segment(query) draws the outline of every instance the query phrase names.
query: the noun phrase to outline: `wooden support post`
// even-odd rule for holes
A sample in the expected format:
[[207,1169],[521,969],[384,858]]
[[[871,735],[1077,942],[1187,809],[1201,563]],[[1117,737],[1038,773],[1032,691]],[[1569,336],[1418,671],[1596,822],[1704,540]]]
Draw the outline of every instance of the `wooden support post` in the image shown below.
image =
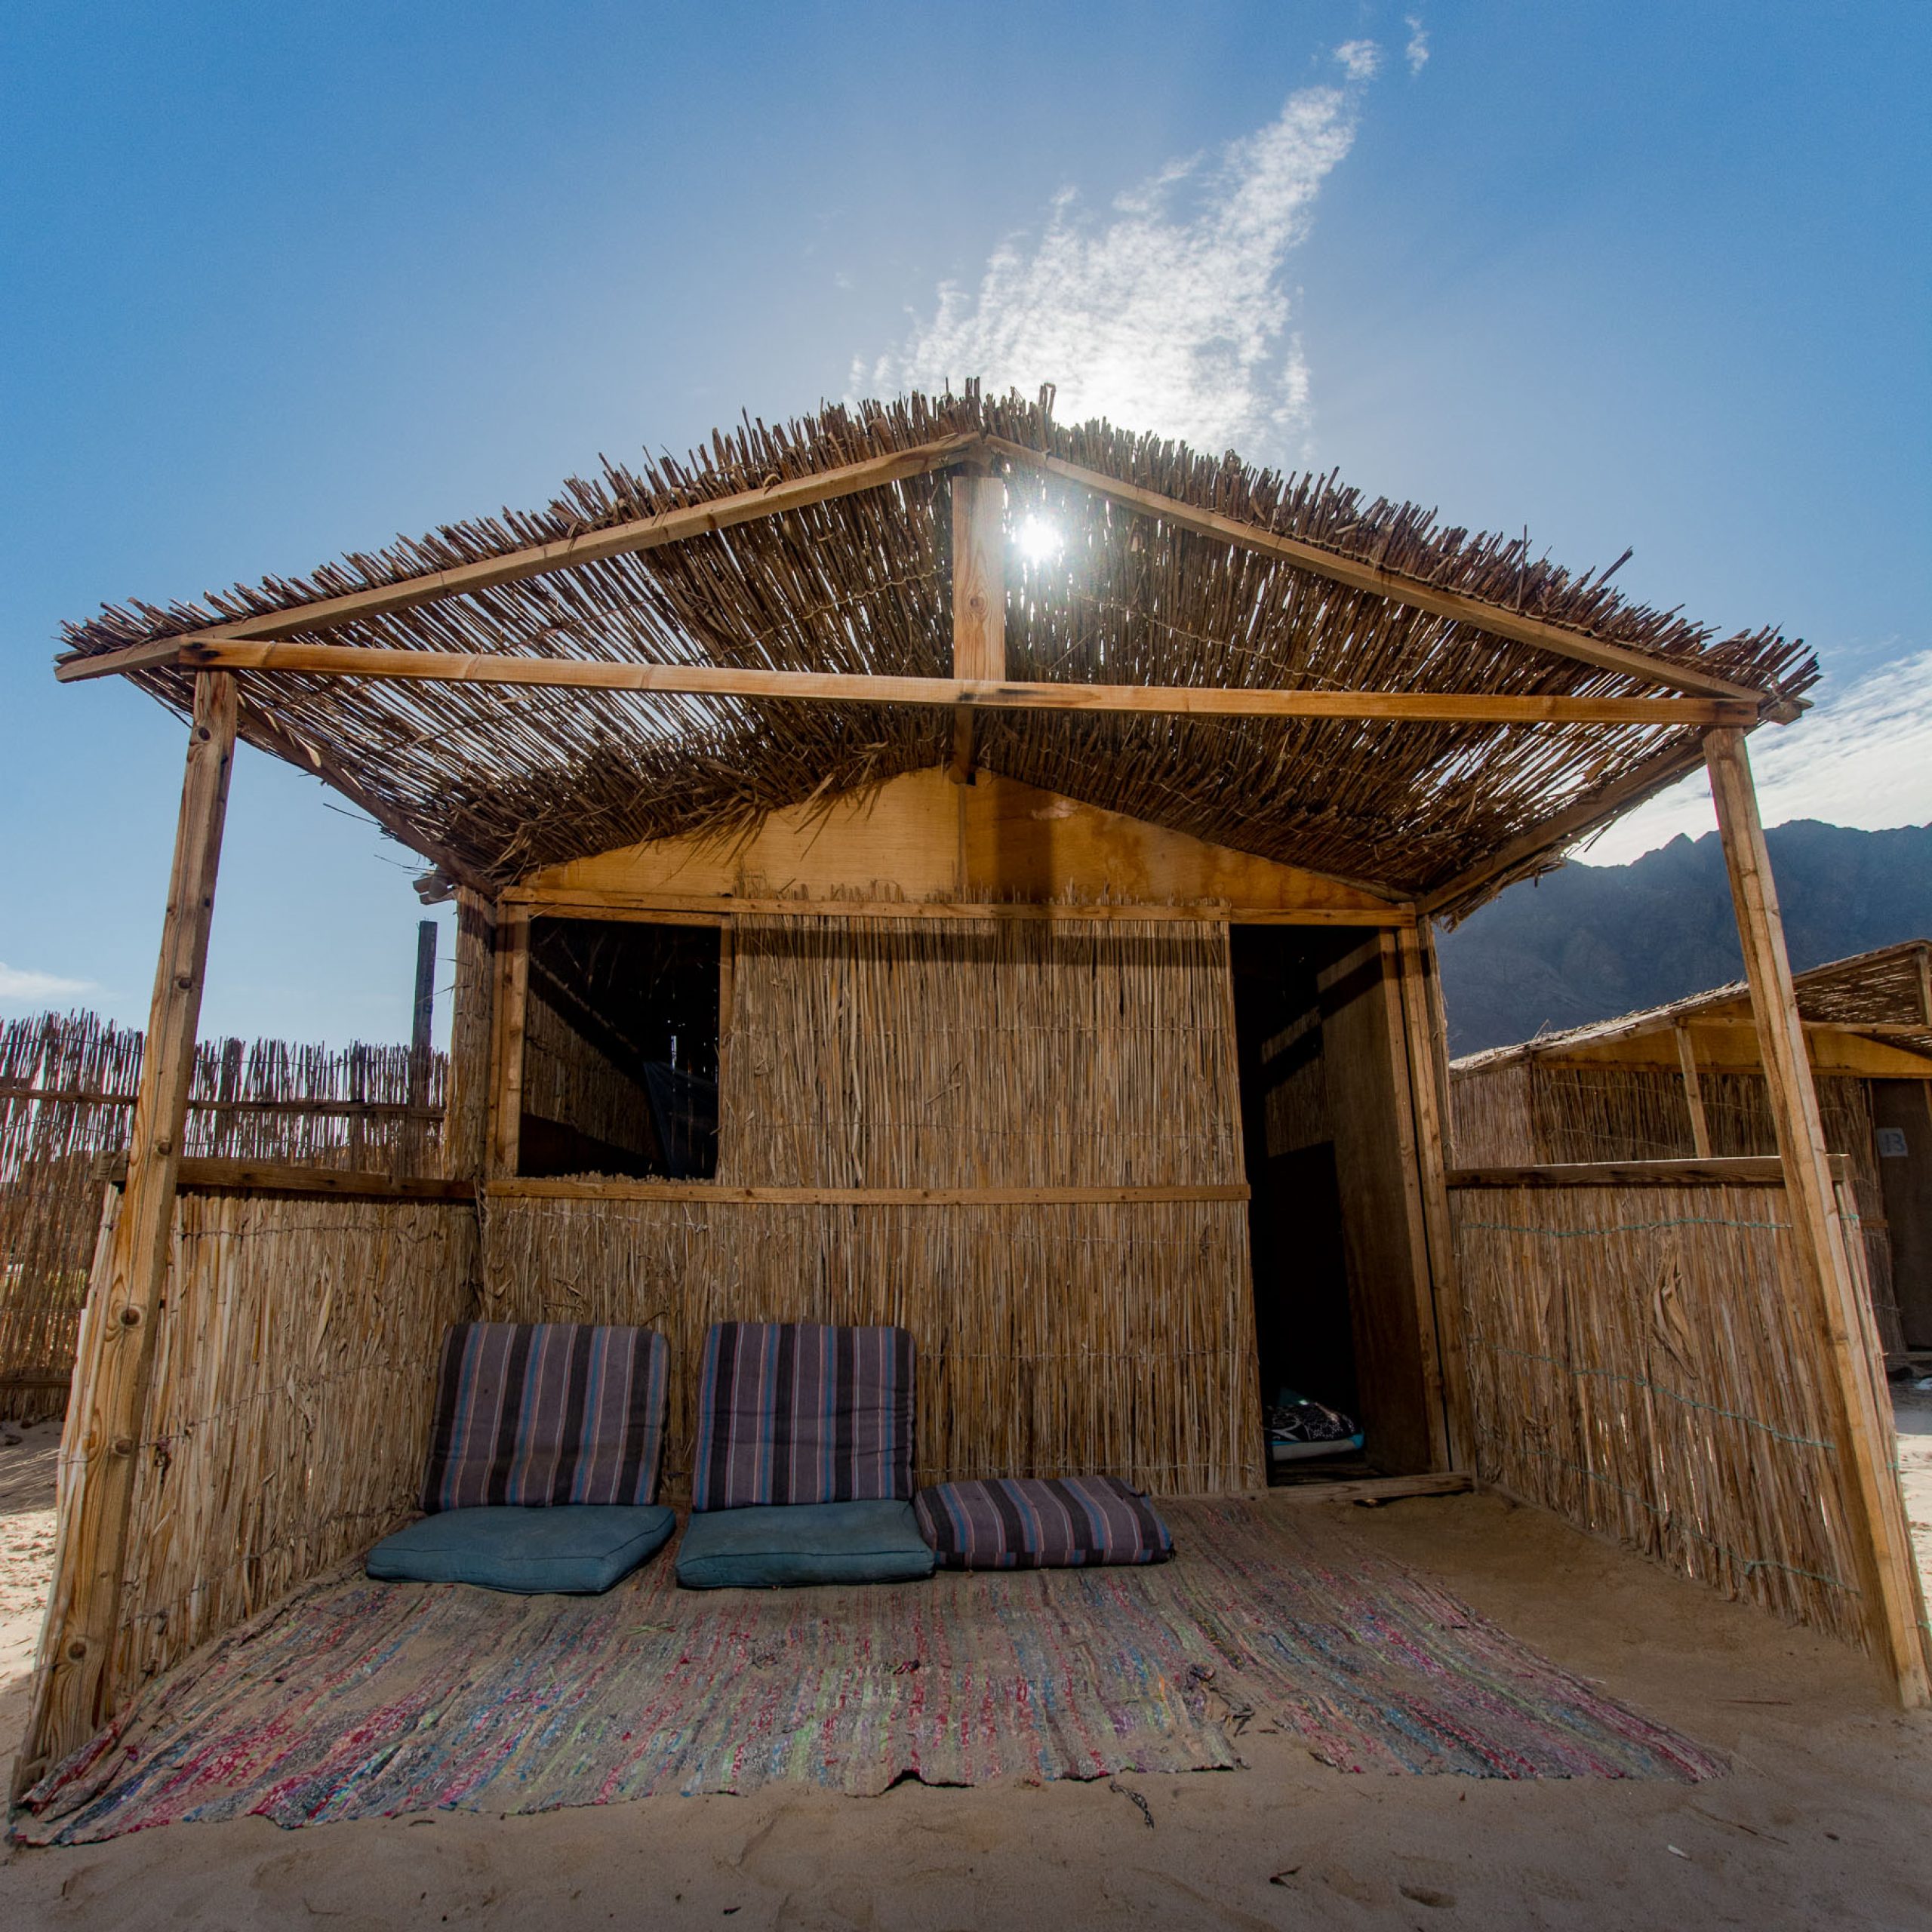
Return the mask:
[[[952,664],[955,678],[1004,681],[1005,678],[1004,482],[995,475],[958,472],[952,478]],[[956,783],[971,783],[975,767],[974,721],[970,709],[955,710],[953,751],[949,774]]]
[[418,1174],[427,1172],[427,1116],[433,1060],[433,1026],[438,928],[433,919],[419,921],[407,1091],[408,1109],[397,1142],[396,1164],[398,1174]]
[[1407,1045],[1411,1086],[1416,1117],[1417,1155],[1432,1291],[1434,1341],[1441,1364],[1441,1391],[1445,1426],[1442,1467],[1474,1470],[1473,1424],[1461,1334],[1461,1300],[1453,1223],[1447,1186],[1450,1108],[1446,1027],[1432,931],[1426,921],[1398,933],[1404,1025]]
[[1892,1676],[1900,1703],[1910,1709],[1932,1702],[1924,1640],[1923,1600],[1898,1480],[1894,1425],[1870,1343],[1869,1316],[1861,1306],[1823,1137],[1774,886],[1742,731],[1721,728],[1706,734],[1706,755],[1730,883],[1800,1268],[1812,1297],[1816,1330],[1833,1371],[1838,1453],[1854,1522],[1872,1648]]
[[112,1677],[135,1475],[142,1446],[157,1313],[169,1264],[175,1201],[236,727],[235,678],[224,673],[197,676],[177,830],[153,998],[130,1137],[128,1177],[113,1234],[90,1291],[85,1343],[63,1438],[60,1506],[54,1573],[26,1737],[16,1768],[16,1793],[86,1740],[114,1713],[117,1688]]
[[497,970],[494,1007],[494,1037],[491,1116],[491,1178],[513,1179],[518,1169],[524,1072],[525,1021],[528,988],[531,919],[527,911],[499,905],[495,931]]
[[1698,1159],[1709,1158],[1712,1152],[1694,1039],[1688,1027],[1680,1023],[1672,1029],[1691,1128],[1694,1156]]

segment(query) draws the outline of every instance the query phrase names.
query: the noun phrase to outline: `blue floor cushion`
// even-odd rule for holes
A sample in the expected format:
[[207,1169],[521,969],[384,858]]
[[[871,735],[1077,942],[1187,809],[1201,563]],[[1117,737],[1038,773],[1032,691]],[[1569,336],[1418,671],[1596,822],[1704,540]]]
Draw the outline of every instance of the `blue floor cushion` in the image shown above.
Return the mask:
[[910,1502],[895,1500],[867,1500],[818,1504],[744,1507],[693,1513],[677,1554],[678,1583],[690,1588],[758,1587],[920,1580],[931,1577],[934,1552],[921,1535]]
[[424,1517],[385,1539],[369,1552],[365,1564],[368,1575],[380,1580],[466,1583],[517,1594],[589,1594],[606,1591],[663,1546],[675,1528],[675,1514],[666,1506],[561,1505],[546,1507],[485,1506],[451,1509]]

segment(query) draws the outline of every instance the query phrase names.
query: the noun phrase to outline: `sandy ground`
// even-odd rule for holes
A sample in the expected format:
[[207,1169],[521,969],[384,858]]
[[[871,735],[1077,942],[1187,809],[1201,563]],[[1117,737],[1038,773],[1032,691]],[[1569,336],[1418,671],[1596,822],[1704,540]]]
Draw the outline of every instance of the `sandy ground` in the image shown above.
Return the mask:
[[[1284,1736],[1247,1732],[1245,1770],[1080,1784],[934,1790],[910,1784],[869,1800],[779,1786],[746,1798],[673,1798],[507,1819],[449,1813],[283,1832],[260,1820],[166,1828],[82,1849],[14,1851],[0,1865],[0,1926],[13,1928],[447,1925],[542,1928],[618,1925],[804,1928],[1161,1927],[1747,1927],[1932,1926],[1932,1718],[1900,1715],[1864,1660],[1491,1495],[1346,1508],[1349,1526],[1392,1554],[1431,1571],[1529,1643],[1733,1758],[1730,1776],[1700,1786],[1344,1776],[1319,1764]],[[25,1659],[18,1619],[44,1577],[51,1522],[48,1433],[0,1452],[0,1675]],[[1900,1420],[1915,1517],[1932,1555],[1932,1395],[1906,1398]],[[18,1724],[18,1688],[0,1688],[0,1725]]]

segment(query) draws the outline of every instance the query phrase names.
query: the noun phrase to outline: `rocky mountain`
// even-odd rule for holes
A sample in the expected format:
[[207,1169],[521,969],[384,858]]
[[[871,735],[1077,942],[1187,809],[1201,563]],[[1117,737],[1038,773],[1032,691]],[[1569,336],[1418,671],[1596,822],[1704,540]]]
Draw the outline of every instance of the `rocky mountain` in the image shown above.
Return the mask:
[[[1740,978],[1743,971],[1720,842],[1715,831],[1694,841],[1684,836],[1625,866],[1571,863],[1539,880],[1516,884],[1438,940],[1452,1054],[1465,1054],[1656,1004]],[[1932,825],[1870,832],[1805,820],[1774,828],[1767,834],[1795,971],[1869,949],[1932,934]]]

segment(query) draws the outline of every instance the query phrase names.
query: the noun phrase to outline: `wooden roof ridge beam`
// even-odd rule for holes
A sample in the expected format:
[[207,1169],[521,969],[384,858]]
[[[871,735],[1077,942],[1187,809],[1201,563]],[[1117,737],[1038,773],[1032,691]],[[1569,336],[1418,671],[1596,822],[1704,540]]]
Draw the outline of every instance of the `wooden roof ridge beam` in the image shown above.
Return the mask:
[[1545,819],[1419,898],[1418,909],[1426,916],[1435,915],[1523,866],[1599,828],[1615,816],[1700,768],[1704,761],[1700,740],[1669,746],[1606,784],[1583,795],[1569,806]]
[[484,558],[365,589],[57,663],[55,675],[63,681],[79,681],[173,663],[172,652],[185,643],[219,640],[282,638],[551,572],[641,552],[931,472],[971,457],[983,448],[983,438],[968,433],[947,436],[851,463]]
[[1687,693],[1750,703],[1758,715],[1788,723],[1800,715],[1804,703],[1734,682],[1698,668],[1426,582],[1302,539],[1273,532],[996,437],[988,438],[992,449],[1008,458],[1186,528],[1269,555],[1351,588],[1603,669],[1622,673]]
[[1755,707],[1733,700],[1700,697],[1633,697],[1109,685],[854,674],[252,641],[178,641],[171,661],[175,669],[288,672],[301,675],[779,700],[1186,715],[1504,724],[1627,724],[1660,728],[1741,726],[1756,718]]

